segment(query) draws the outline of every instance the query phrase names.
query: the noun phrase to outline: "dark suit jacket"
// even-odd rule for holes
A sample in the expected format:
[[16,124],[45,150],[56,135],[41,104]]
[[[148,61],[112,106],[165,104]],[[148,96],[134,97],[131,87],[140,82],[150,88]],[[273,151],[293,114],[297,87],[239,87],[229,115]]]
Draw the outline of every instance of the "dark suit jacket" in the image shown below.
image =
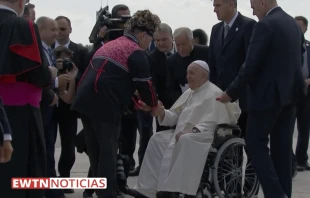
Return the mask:
[[[43,123],[44,126],[47,127],[52,119],[53,119],[54,113],[54,107],[52,107],[49,105],[53,102],[55,93],[54,90],[54,82],[48,87],[43,88],[42,93],[41,101],[40,106]],[[43,60],[43,64],[49,65],[48,60],[44,53],[42,58]]]
[[182,91],[180,85],[184,86],[187,82],[186,76],[187,74],[187,68],[193,61],[198,60],[202,60],[207,62],[208,64],[208,51],[209,47],[201,45],[195,45],[190,55],[186,57],[182,57],[177,53],[173,54],[170,58],[167,59],[167,74],[166,97],[169,98],[170,104],[171,105],[173,105],[176,100],[182,95]]
[[[238,13],[237,17],[225,39],[223,38],[224,26],[224,22],[221,22],[213,26],[211,36],[209,50],[209,57],[210,77],[210,81],[217,85],[221,90],[226,90],[233,81],[238,75],[240,69],[245,60],[249,44],[252,34],[254,26],[257,22],[252,19],[248,18]],[[246,95],[246,91],[245,90],[239,99],[241,108],[244,112],[247,108]]]
[[155,86],[158,97],[165,107],[166,108],[170,108],[171,103],[170,105],[168,98],[166,96],[166,89],[167,69],[167,59],[165,53],[160,51],[156,48],[149,55],[150,64],[150,68],[152,79],[153,85]]
[[[308,59],[308,69],[309,73],[308,78],[310,78],[310,43],[307,39],[305,42],[306,43],[306,47]],[[308,93],[307,94],[309,98],[310,95],[310,86],[308,86]]]
[[241,71],[235,80],[226,91],[228,95],[234,99],[238,98],[247,85],[249,85],[249,111],[258,110],[263,110],[280,107],[296,103],[301,97],[305,87],[304,80],[302,76],[301,66],[303,45],[303,37],[299,27],[294,19],[279,7],[274,9],[264,18],[255,25],[252,37],[250,43],[245,63],[245,67]]

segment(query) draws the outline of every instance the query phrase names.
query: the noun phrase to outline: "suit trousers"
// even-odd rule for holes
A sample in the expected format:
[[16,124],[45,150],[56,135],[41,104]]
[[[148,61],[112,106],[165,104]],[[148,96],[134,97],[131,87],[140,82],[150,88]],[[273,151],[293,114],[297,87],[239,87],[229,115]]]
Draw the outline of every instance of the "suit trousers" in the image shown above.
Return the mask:
[[91,167],[92,177],[103,177],[107,179],[107,188],[102,190],[97,190],[95,191],[98,197],[99,198],[116,198],[116,188],[117,190],[116,181],[116,157],[118,149],[118,140],[120,132],[120,122],[116,123],[108,123],[103,121],[97,120],[93,120],[86,116],[81,115],[81,119],[84,127],[86,146],[87,144],[87,151],[89,158]]
[[[47,107],[42,115],[43,122],[44,126],[45,141],[46,145],[47,166],[47,176],[50,177],[57,177],[55,166],[55,156],[54,158],[55,152],[55,145],[57,137],[57,121],[55,120],[54,111],[54,107]],[[45,192],[45,197],[48,198],[59,198],[64,196],[64,191],[61,189],[47,189]]]
[[[255,170],[263,190],[265,198],[281,198],[285,195],[289,198],[291,198],[292,190],[292,142],[296,113],[296,109],[294,105],[290,105],[282,107],[267,110],[255,111],[249,111],[248,113],[247,132],[246,141],[249,157],[251,158],[253,166]],[[268,146],[269,139],[268,136],[270,136],[270,153]]]
[[140,134],[139,147],[138,154],[139,162],[139,166],[141,166],[148,143],[153,134],[153,116],[148,112],[142,111],[138,111],[137,114],[138,125],[138,129]]
[[308,154],[307,154],[309,142],[310,126],[310,94],[308,94],[301,102],[299,106],[297,108],[297,121],[298,137],[296,149],[296,156],[297,164],[300,165],[304,165],[308,160]]
[[70,177],[70,172],[75,162],[75,145],[74,143],[75,137],[77,133],[77,117],[75,112],[71,111],[68,109],[62,109],[58,108],[57,111],[57,115],[61,145],[61,152],[58,164],[58,170],[60,177]]
[[[124,163],[128,165],[135,163],[133,157],[133,155],[135,150],[137,131],[138,127],[137,118],[137,112],[135,111],[131,111],[133,112],[122,116],[121,123],[121,129],[119,142],[120,144],[120,154],[129,156],[129,163]],[[131,167],[124,167],[126,176],[128,176],[130,168]]]

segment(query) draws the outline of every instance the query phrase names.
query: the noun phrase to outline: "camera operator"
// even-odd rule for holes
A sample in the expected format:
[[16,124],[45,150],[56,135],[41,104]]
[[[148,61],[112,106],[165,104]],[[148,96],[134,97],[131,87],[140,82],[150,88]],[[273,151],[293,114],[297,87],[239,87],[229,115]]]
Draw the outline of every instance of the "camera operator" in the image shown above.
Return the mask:
[[105,177],[109,183],[106,190],[95,190],[99,198],[108,197],[116,197],[116,158],[118,147],[118,140],[120,132],[121,117],[131,103],[135,90],[138,90],[142,101],[152,108],[156,108],[158,104],[155,92],[150,79],[148,60],[145,51],[152,39],[153,34],[160,22],[149,10],[143,10],[136,13],[125,25],[125,35],[115,40],[108,42],[96,52],[82,78],[77,89],[76,95],[72,104],[72,109],[80,113],[84,128],[87,150],[90,160],[93,177]]
[[[95,43],[93,44],[93,48],[89,54],[88,53],[87,63],[89,63],[89,62],[96,51],[108,41],[106,33],[107,33],[108,29],[106,26],[101,26],[98,32],[97,38]],[[128,6],[121,4],[117,4],[119,5],[114,6],[112,10],[112,18],[119,18],[123,15],[130,15],[130,11]],[[124,28],[123,24],[119,24],[119,28],[121,29],[125,29]]]

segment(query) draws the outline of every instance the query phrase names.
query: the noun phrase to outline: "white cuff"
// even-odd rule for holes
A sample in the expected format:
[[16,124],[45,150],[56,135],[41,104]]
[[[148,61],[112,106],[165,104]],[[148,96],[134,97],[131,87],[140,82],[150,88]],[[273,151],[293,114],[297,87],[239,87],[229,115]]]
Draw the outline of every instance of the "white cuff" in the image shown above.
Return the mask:
[[12,138],[11,134],[4,134],[4,141],[11,141],[12,139]]
[[59,86],[58,77],[56,77],[54,82],[55,86],[55,88],[58,88]]
[[167,115],[171,112],[168,110],[164,109],[165,112],[164,117],[162,120],[158,117],[158,119],[157,119],[160,126],[170,126],[168,125],[169,123],[169,115]]

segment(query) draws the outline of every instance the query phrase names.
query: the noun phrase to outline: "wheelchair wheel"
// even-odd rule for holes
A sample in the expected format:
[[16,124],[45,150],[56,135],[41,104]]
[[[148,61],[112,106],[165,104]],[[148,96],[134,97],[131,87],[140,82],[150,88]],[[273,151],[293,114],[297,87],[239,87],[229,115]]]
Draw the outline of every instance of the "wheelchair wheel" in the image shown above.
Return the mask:
[[245,141],[240,138],[231,138],[221,146],[215,158],[213,166],[212,178],[214,187],[217,194],[219,198],[251,198],[257,191],[259,187],[258,179],[255,173],[251,163],[244,159],[246,156],[244,149],[245,145]]

